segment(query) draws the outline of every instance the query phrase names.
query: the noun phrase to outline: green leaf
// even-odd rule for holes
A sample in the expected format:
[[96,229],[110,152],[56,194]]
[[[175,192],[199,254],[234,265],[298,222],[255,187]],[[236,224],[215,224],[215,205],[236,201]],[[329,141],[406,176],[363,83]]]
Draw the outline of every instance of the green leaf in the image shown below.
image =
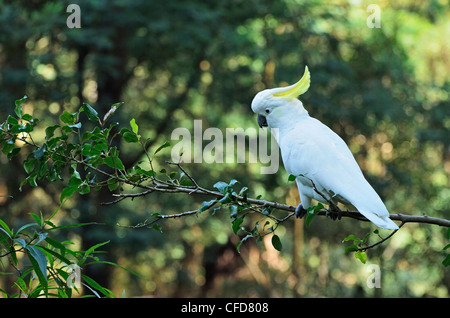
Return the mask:
[[85,194],[86,194],[90,193],[90,186],[86,184],[85,184],[81,185],[81,186],[78,191],[79,193],[84,195]]
[[1,142],[2,152],[5,154],[7,154],[11,152],[14,148],[14,140],[10,139],[11,140],[5,140]]
[[137,135],[138,133],[138,124],[137,126],[136,122],[134,118],[132,120],[131,118],[130,125],[132,129],[133,133]]
[[240,246],[241,246],[243,242],[241,241],[239,241],[236,245],[236,249],[239,254],[240,252]]
[[17,126],[19,123],[18,124],[18,119],[9,115],[7,118],[6,122],[11,125],[13,126]]
[[45,143],[44,143],[42,147],[39,148],[34,151],[33,152],[34,158],[38,160],[40,160],[44,155],[47,151],[47,147]]
[[66,124],[71,125],[75,124],[76,114],[78,113],[70,113],[65,110],[64,110],[63,114],[59,117],[62,122]]
[[[37,263],[33,265],[35,271],[38,276],[40,282],[43,286],[47,286],[47,260],[45,255],[40,249],[35,246],[31,245],[27,245],[26,248],[28,250],[30,257],[29,258],[32,263],[34,263],[33,260]],[[38,265],[37,267],[34,265]]]
[[[348,252],[358,251],[358,248],[362,246],[363,240],[360,240],[362,239],[356,237],[355,235],[351,234],[342,240],[342,243],[350,241],[353,241],[353,244],[345,248],[345,251]],[[359,257],[363,257],[362,255]]]
[[7,158],[10,159],[15,156],[20,152],[21,148],[15,148],[7,154]]
[[78,171],[74,170],[68,183],[68,187],[78,188],[82,183],[82,181],[80,175]]
[[367,256],[365,252],[361,251],[357,251],[356,253],[355,251],[355,257],[360,260],[363,264],[365,264],[367,260]]
[[155,224],[152,226],[152,230],[153,229],[158,232],[161,233],[162,233],[162,226],[159,224]]
[[115,263],[107,261],[99,261],[98,264],[108,264],[114,266],[123,270],[131,274],[141,278],[145,278],[142,275],[124,267]]
[[371,233],[369,233],[371,232],[367,233],[361,241],[361,244],[359,245],[363,245],[367,243],[365,242],[367,242],[369,237],[370,237]]
[[67,187],[65,188],[64,188],[60,196],[60,200],[61,202],[67,197],[71,197],[76,190],[77,192],[77,188],[73,187]]
[[169,141],[165,141],[164,143],[155,150],[154,154],[158,153],[160,151],[165,148],[170,146],[170,145]]
[[[81,276],[86,283],[91,287],[99,291],[103,294],[108,296],[108,294],[106,290],[99,284],[91,278],[90,277],[83,274],[81,274]],[[99,299],[100,297],[100,295],[90,288],[89,288]]]
[[249,234],[247,235],[240,240],[242,241],[239,241],[236,245],[237,252],[240,253],[240,246],[248,239],[253,237],[253,235]]
[[267,206],[266,208],[265,206],[261,212],[261,214],[266,215],[270,215],[271,211],[271,207]]
[[[46,236],[47,238],[48,233],[46,232],[41,232],[39,233],[38,234],[38,239],[35,243],[34,241],[34,244],[37,244],[44,240],[45,240]],[[37,225],[36,223],[35,225]]]
[[354,241],[356,240],[359,241],[361,240],[354,235],[352,234],[350,235],[345,238],[344,238],[342,242],[346,242],[351,240],[355,240]]
[[[63,229],[67,228],[78,227],[89,225],[99,225],[103,223],[92,222],[88,222],[90,223],[83,223],[71,224],[60,226],[56,226],[52,225],[52,228],[47,231],[54,230]],[[48,224],[52,223],[47,221],[44,223]]]
[[290,182],[295,181],[296,177],[297,176],[293,175],[290,174],[288,178],[289,183]]
[[82,108],[86,113],[89,120],[92,121],[98,121],[98,115],[97,111],[88,104],[87,103],[83,103]]
[[246,201],[247,203],[248,193],[248,189],[249,191],[248,187],[244,187],[240,190],[239,195],[240,196],[242,196],[245,203]]
[[180,185],[183,186],[193,186],[193,184],[191,180],[187,179],[184,179],[180,181]]
[[32,157],[32,158],[29,159],[25,161],[23,165],[25,170],[27,174],[29,174],[33,171],[35,167],[36,159]]
[[345,252],[349,252],[358,251],[358,247],[354,244],[353,244],[349,246],[348,245],[345,249]]
[[232,196],[228,191],[223,198],[219,200],[219,203],[224,204],[225,204],[229,203],[233,201],[232,198]]
[[278,236],[274,234],[272,237],[272,244],[275,249],[279,251],[283,250],[282,249],[282,244],[280,238]]
[[116,107],[116,109],[120,107],[120,106],[124,104],[124,102],[116,102],[118,103],[114,103],[111,107]]
[[[70,128],[75,128],[80,129],[82,125],[81,122],[78,122],[78,123],[71,125],[66,126]],[[67,132],[70,132],[68,129]]]
[[32,115],[28,114],[23,114],[22,117],[23,120],[26,120],[31,122],[34,121]]
[[60,250],[62,255],[64,255],[66,250],[66,248],[62,243],[57,240],[50,238],[51,237],[46,237],[45,240],[48,244]]
[[115,190],[119,187],[119,183],[116,179],[112,178],[110,178],[109,180],[108,178],[107,185],[108,183],[108,188],[110,191],[114,191]]
[[204,201],[202,204],[202,205],[198,211],[200,213],[208,209],[211,205],[212,204],[218,200],[211,200],[209,201]]
[[[49,244],[55,247],[51,249],[44,247],[41,248],[47,253],[55,257],[63,262],[67,264],[71,264],[72,263],[69,259],[64,256],[65,252],[65,249],[61,249],[56,245],[55,245],[56,243],[58,241],[53,240],[52,243],[55,243],[55,244]],[[54,248],[58,248],[62,252],[60,253],[56,252],[56,251]],[[62,245],[62,244],[58,242],[58,243]]]
[[86,257],[94,252],[96,249],[109,243],[111,241],[107,241],[105,242],[99,243],[91,247],[87,250],[86,249],[85,256]]
[[41,217],[40,217],[34,213],[29,213],[40,227],[41,226],[43,225],[43,221]]
[[243,222],[243,219],[244,218],[240,217],[236,219],[232,222],[232,227],[234,234],[237,234],[238,230],[239,232],[240,227]]
[[169,178],[173,180],[174,180],[177,174],[177,172],[175,171],[173,171],[169,173]]
[[213,187],[217,189],[220,193],[225,194],[226,191],[228,187],[228,184],[222,181],[220,181],[216,183]]
[[[16,231],[15,236],[16,236],[22,231],[27,228],[31,227],[36,226],[39,224],[37,223],[30,223],[26,224],[21,227]],[[35,244],[37,244],[36,242]]]
[[139,140],[136,134],[135,134],[130,131],[126,131],[123,133],[123,137],[126,142],[131,143],[135,143],[139,141]]
[[28,177],[26,179],[32,187],[36,187],[38,186],[36,181],[37,175],[36,171],[35,173],[32,174]]
[[114,168],[120,170],[125,170],[125,168],[121,160],[117,157],[107,156],[109,157],[105,158],[104,163],[108,165],[109,167]]
[[310,225],[314,217],[318,214],[320,210],[324,208],[324,206],[320,203],[319,202],[316,206],[312,206],[308,208],[305,220],[305,225],[308,226]]
[[215,213],[221,209],[221,206],[219,206],[215,208],[211,211],[211,215],[215,215]]
[[22,112],[23,114],[22,105],[26,100],[27,98],[26,94],[24,97],[20,99],[15,101],[15,110],[14,110],[17,117],[22,118]]
[[27,245],[26,241],[24,239],[20,238],[16,238],[12,240],[17,243],[22,247],[25,248]]
[[442,262],[443,265],[447,267],[448,266],[450,266],[450,254],[446,256],[446,257]]
[[45,129],[46,137],[47,140],[53,137],[54,136],[54,132],[56,129],[60,127],[60,125],[52,125],[54,126],[50,126]]

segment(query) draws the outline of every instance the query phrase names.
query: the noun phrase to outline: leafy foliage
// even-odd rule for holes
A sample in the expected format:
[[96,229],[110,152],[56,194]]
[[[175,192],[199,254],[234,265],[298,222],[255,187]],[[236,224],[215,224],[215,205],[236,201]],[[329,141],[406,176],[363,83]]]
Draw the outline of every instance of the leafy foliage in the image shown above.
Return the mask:
[[[22,112],[22,104],[26,101],[26,97],[16,101],[15,113],[18,118],[10,116],[0,127],[0,141],[3,153],[10,159],[18,154],[21,148],[13,146],[18,140],[35,148],[26,158],[22,166],[28,175],[20,184],[21,188],[27,184],[37,188],[38,182],[63,180],[63,176],[68,166],[70,178],[60,195],[61,206],[46,219],[41,215],[30,213],[35,222],[25,224],[15,231],[1,218],[0,221],[2,257],[7,257],[19,275],[15,284],[21,292],[10,295],[2,289],[5,297],[72,297],[72,286],[67,283],[72,263],[79,268],[93,264],[104,263],[119,266],[113,263],[101,261],[95,254],[99,253],[98,249],[110,241],[97,244],[84,251],[70,249],[71,241],[60,242],[48,235],[63,229],[98,224],[93,222],[89,223],[58,226],[51,222],[65,200],[75,193],[86,194],[93,188],[98,189],[105,185],[112,191],[117,187],[117,180],[111,177],[102,182],[96,182],[95,177],[88,173],[82,178],[79,171],[82,164],[96,168],[104,164],[117,172],[125,169],[119,158],[117,149],[108,145],[108,138],[113,124],[106,128],[97,128],[80,135],[81,123],[79,119],[80,113],[86,112],[89,120],[103,125],[96,112],[90,105],[84,103],[77,113],[64,112],[60,117],[62,124],[50,126],[45,129],[45,144],[36,145],[30,135],[39,120]],[[79,273],[77,279],[85,281],[82,284],[98,297],[114,297],[113,293],[88,276]],[[23,264],[17,253],[24,253],[31,264]],[[79,145],[69,142],[74,135],[80,140]]]
[[[80,273],[82,268],[101,262],[95,254],[102,253],[98,249],[109,242],[98,243],[85,251],[77,250],[70,247],[75,243],[68,241],[61,242],[54,238],[54,233],[68,228],[94,225],[97,223],[75,224],[57,226],[50,220],[57,212],[56,210],[47,220],[41,215],[30,213],[35,222],[25,224],[17,230],[9,227],[6,222],[0,219],[1,237],[0,235],[1,258],[7,257],[15,269],[17,278],[14,284],[19,292],[12,294],[0,289],[4,297],[10,298],[25,297],[29,298],[48,297],[71,298],[74,292],[80,294],[81,283],[97,297],[115,297],[111,291],[103,287],[90,277]],[[73,280],[81,282],[78,286],[73,284]],[[25,255],[26,259],[19,257],[21,253]],[[1,273],[5,274],[15,274],[13,273]],[[80,269],[75,272],[75,268]]]

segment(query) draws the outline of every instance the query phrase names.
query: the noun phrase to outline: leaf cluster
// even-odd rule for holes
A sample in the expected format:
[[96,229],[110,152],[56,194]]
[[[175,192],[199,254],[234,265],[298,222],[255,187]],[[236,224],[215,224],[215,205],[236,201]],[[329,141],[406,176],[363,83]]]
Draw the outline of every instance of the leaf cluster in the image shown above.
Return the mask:
[[[47,219],[41,214],[29,213],[35,222],[25,224],[15,231],[5,220],[0,219],[0,258],[7,258],[17,273],[17,279],[14,284],[20,291],[10,295],[6,290],[1,290],[5,297],[72,297],[74,288],[79,294],[79,287],[68,284],[74,266],[81,268],[97,263],[104,263],[119,266],[113,263],[100,260],[98,248],[108,243],[108,241],[97,244],[84,251],[71,248],[74,243],[70,241],[60,241],[52,234],[62,229],[98,224],[96,223],[85,223],[57,226],[51,221],[60,209],[64,201],[76,192],[83,194],[89,193],[91,188],[99,189],[105,185],[111,190],[116,189],[119,183],[111,174],[118,176],[119,172],[125,170],[116,147],[110,145],[117,135],[124,134],[127,130],[113,133],[113,129],[118,123],[113,123],[105,127],[106,121],[122,103],[113,104],[111,109],[101,120],[94,108],[85,103],[74,113],[64,111],[59,118],[62,123],[46,127],[45,132],[45,142],[39,145],[34,142],[31,134],[39,120],[28,114],[24,114],[22,105],[27,100],[26,96],[15,102],[14,115],[10,115],[0,126],[0,144],[2,152],[10,159],[18,155],[23,147],[17,146],[20,142],[33,148],[23,161],[23,167],[28,176],[20,183],[20,189],[27,184],[36,188],[39,182],[48,182],[63,181],[67,171],[69,176],[60,195],[61,204]],[[99,284],[87,275],[80,274],[80,283],[98,297],[114,297],[113,293]],[[83,124],[79,117],[84,112],[88,121],[98,124],[91,130],[82,131]],[[102,176],[111,176],[100,181],[94,173],[99,166],[108,169]],[[147,171],[135,168],[135,174],[148,175]],[[137,137],[137,126],[132,124],[133,136]],[[18,257],[19,252],[25,254],[25,259]],[[94,171],[86,171],[89,166]]]
[[[28,213],[35,222],[27,223],[16,230],[8,225],[4,220],[0,219],[0,259],[7,258],[15,270],[16,278],[14,285],[19,291],[10,295],[6,290],[0,289],[4,297],[9,298],[25,297],[29,298],[48,297],[69,298],[74,296],[74,292],[81,294],[81,285],[90,290],[96,297],[116,297],[109,289],[103,287],[90,277],[82,273],[83,268],[98,263],[106,263],[120,267],[113,263],[103,261],[96,255],[103,252],[98,249],[110,241],[95,244],[86,250],[78,250],[73,248],[74,242],[70,241],[61,241],[57,239],[57,232],[65,229],[84,226],[97,225],[97,223],[85,223],[57,226],[50,219],[58,212],[59,208],[48,218],[44,218],[42,214]],[[78,286],[73,284],[73,280],[81,282]],[[3,272],[2,275],[12,275],[12,272]],[[78,272],[73,271],[74,267],[79,268]],[[25,258],[18,256],[24,254]]]
[[[236,245],[237,252],[240,252],[241,245],[250,238],[256,238],[257,243],[261,241],[263,236],[271,233],[273,234],[271,242],[274,248],[280,251],[282,250],[282,244],[278,235],[274,234],[276,227],[273,223],[267,219],[271,212],[271,207],[265,207],[260,210],[256,209],[252,204],[247,201],[249,191],[248,187],[242,187],[239,193],[235,192],[233,186],[240,182],[233,178],[229,183],[222,181],[217,182],[214,186],[223,196],[220,200],[214,200],[223,205],[228,205],[229,209],[231,212],[230,216],[233,233],[238,235],[241,231],[244,235]],[[251,229],[247,229],[243,224],[247,216],[256,212],[260,213],[264,218],[255,221]],[[210,205],[211,201],[203,203],[202,208],[206,205]],[[261,222],[265,221],[263,225],[261,229]],[[242,200],[237,200],[238,196]],[[211,213],[215,213],[216,208]]]

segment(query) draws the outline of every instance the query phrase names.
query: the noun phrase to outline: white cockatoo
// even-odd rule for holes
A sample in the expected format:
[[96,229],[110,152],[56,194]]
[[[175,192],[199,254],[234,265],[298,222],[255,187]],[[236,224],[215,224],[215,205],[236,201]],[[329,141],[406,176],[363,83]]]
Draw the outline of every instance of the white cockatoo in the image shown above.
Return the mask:
[[347,145],[335,132],[318,120],[309,116],[302,103],[297,97],[307,91],[310,85],[310,74],[307,66],[304,75],[298,82],[290,86],[263,90],[254,97],[251,107],[257,118],[260,127],[266,126],[277,133],[277,138],[285,168],[288,173],[295,176],[301,202],[295,211],[297,217],[303,217],[314,199],[325,204],[332,204],[336,208],[338,202],[348,205],[352,205],[365,217],[379,227],[385,229],[398,229],[397,225],[389,218],[389,213],[379,196],[365,178]]

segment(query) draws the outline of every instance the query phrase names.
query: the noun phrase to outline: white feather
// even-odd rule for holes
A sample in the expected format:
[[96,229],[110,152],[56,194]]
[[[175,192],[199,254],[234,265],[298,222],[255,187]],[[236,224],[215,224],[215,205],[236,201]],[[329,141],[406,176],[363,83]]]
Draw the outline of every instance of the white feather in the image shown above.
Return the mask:
[[389,218],[389,213],[379,196],[367,181],[348,147],[340,137],[324,124],[304,113],[299,114],[289,113],[289,120],[284,116],[279,116],[276,120],[292,124],[279,127],[279,144],[286,171],[290,174],[297,176],[301,174],[306,177],[297,177],[297,183],[303,208],[307,209],[311,204],[312,199],[325,203],[328,203],[321,195],[317,194],[312,185],[311,179],[319,192],[335,203],[340,202],[353,205],[364,216],[378,226],[385,229],[398,229],[397,225]]

